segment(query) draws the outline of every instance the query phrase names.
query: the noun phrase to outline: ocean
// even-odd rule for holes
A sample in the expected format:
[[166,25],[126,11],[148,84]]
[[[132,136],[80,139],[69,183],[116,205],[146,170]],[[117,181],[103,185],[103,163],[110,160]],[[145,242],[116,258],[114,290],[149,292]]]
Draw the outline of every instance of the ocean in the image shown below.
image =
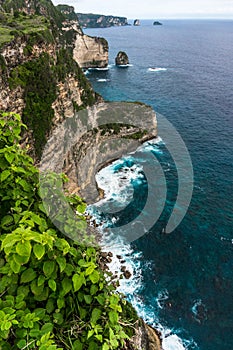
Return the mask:
[[[177,197],[178,182],[176,165],[166,147],[166,141],[159,137],[154,143],[144,145],[141,156],[129,154],[101,171],[97,176],[98,183],[105,191],[107,199],[89,208],[90,212],[101,222],[107,222],[108,234],[104,235],[103,244],[105,248],[121,255],[127,268],[131,271],[132,277],[128,280],[122,280],[119,291],[124,293],[137,309],[139,315],[162,332],[164,350],[196,349],[205,350],[228,350],[233,348],[233,21],[213,20],[163,20],[163,26],[152,26],[153,20],[141,21],[141,26],[116,27],[104,29],[85,29],[86,34],[106,37],[109,43],[110,49],[109,70],[89,70],[86,75],[96,89],[107,101],[140,101],[150,105],[157,113],[162,115],[173,125],[184,141],[192,160],[194,175],[194,186],[192,200],[183,221],[171,234],[164,234],[163,229],[168,219]],[[129,245],[111,232],[111,227],[120,226],[137,216],[146,201],[148,186],[143,170],[144,155],[151,151],[161,165],[165,174],[168,189],[165,208],[159,219],[150,230]],[[119,50],[125,51],[129,55],[130,66],[126,68],[115,68],[114,60]],[[113,271],[120,268],[119,261],[115,258],[110,266]],[[106,213],[111,202],[111,215]]]

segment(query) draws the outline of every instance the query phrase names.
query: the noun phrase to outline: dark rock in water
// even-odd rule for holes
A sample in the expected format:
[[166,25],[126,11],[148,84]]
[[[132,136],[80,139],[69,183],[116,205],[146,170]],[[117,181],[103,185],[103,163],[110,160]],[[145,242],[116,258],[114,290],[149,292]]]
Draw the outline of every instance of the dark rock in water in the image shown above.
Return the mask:
[[120,51],[119,53],[118,51],[117,57],[115,59],[115,64],[118,66],[127,66],[129,63],[129,59],[126,53],[122,51]]
[[140,20],[139,19],[135,19],[134,22],[134,26],[140,26]]
[[162,25],[162,23],[158,21],[156,21],[152,24],[155,25]]
[[127,279],[129,279],[132,275],[127,269],[124,273],[124,277]]

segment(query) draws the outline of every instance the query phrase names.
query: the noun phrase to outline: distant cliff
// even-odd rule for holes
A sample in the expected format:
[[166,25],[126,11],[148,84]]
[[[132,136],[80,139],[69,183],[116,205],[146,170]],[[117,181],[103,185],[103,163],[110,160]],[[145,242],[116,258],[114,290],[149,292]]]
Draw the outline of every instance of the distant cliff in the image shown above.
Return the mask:
[[77,14],[75,12],[74,7],[66,5],[58,5],[57,8],[65,17],[68,25],[72,23],[74,27],[76,25],[77,34],[75,40],[74,45],[73,56],[75,60],[81,68],[102,68],[107,67],[108,63],[108,42],[104,38],[96,37],[92,37],[84,34],[81,28],[81,24]]
[[77,14],[80,25],[84,28],[105,28],[115,26],[124,26],[128,25],[128,21],[126,17],[122,17],[112,16],[110,15],[108,16],[96,14],[83,14],[79,13]]

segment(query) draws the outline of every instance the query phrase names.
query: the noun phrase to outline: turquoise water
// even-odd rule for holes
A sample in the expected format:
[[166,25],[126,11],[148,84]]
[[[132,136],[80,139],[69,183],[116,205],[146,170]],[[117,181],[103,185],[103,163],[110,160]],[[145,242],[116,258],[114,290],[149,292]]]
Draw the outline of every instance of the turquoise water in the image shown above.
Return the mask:
[[[91,71],[87,75],[94,87],[106,100],[117,101],[141,101],[149,104],[158,112],[164,115],[176,128],[184,140],[192,159],[194,171],[194,189],[192,201],[184,220],[175,231],[168,235],[160,234],[177,193],[177,179],[175,166],[170,155],[166,150],[166,145],[162,142],[153,146],[157,157],[167,172],[168,192],[166,209],[160,219],[148,233],[132,244],[130,253],[133,261],[136,253],[140,258],[136,268],[141,269],[140,288],[128,295],[129,299],[135,294],[140,308],[146,310],[152,324],[160,324],[170,329],[181,338],[191,341],[183,346],[205,350],[230,350],[233,346],[233,196],[233,88],[233,21],[165,21],[163,26],[152,26],[150,21],[144,21],[140,27],[129,27],[86,30],[86,34],[104,36],[110,43],[110,66],[108,71]],[[130,215],[134,217],[146,197],[147,189],[146,181],[130,181],[134,187],[134,198],[127,210],[118,211],[119,193],[111,194],[118,213],[118,225],[129,219]],[[132,65],[125,70],[114,67],[114,58],[119,50],[126,51]],[[140,164],[140,159],[132,160],[122,159],[120,168],[129,169],[134,164]],[[120,164],[112,166],[107,172],[117,173]],[[166,69],[154,72],[147,69],[154,67]],[[173,343],[168,349],[177,349]]]

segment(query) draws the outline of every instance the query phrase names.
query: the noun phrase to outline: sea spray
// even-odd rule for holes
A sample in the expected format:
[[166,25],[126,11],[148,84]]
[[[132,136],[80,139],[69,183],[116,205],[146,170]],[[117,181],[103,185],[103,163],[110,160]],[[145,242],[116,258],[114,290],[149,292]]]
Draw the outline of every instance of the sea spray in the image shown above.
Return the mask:
[[[132,200],[134,189],[132,184],[136,182],[139,187],[143,180],[143,169],[142,165],[136,164],[133,154],[114,162],[109,166],[101,170],[96,176],[98,187],[104,190],[105,198],[94,205],[88,207],[88,212],[99,225],[100,223],[101,239],[100,244],[103,251],[111,251],[113,255],[112,260],[108,265],[109,269],[113,274],[118,276],[119,281],[118,292],[123,293],[135,308],[139,316],[143,318],[145,322],[158,329],[161,333],[163,350],[173,350],[198,349],[193,340],[182,340],[178,335],[180,330],[172,330],[162,325],[155,310],[144,303],[142,292],[144,287],[143,282],[143,274],[152,268],[152,263],[144,259],[142,253],[134,248],[131,243],[126,243],[123,237],[117,236],[111,232],[111,227],[117,224],[119,218],[117,214],[108,216],[102,214],[102,208],[105,213],[107,207],[111,213],[113,203],[115,210],[122,210]],[[156,153],[163,154],[162,150],[159,146],[164,145],[163,141],[160,137],[156,139],[145,143],[140,148],[141,151],[148,152],[152,151]],[[161,290],[156,297],[156,301],[158,309],[162,309],[167,299],[169,294],[167,290]],[[128,271],[130,277],[126,278],[119,278],[122,274],[122,266],[124,271]],[[169,162],[166,169],[169,170]]]

